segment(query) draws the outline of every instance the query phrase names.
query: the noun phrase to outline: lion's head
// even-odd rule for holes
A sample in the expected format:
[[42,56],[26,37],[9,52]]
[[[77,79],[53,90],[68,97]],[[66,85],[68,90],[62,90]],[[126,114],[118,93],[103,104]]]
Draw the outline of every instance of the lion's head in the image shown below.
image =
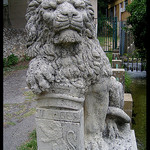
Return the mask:
[[95,36],[94,13],[92,7],[92,6],[89,1],[90,0],[32,0],[29,4],[26,16],[27,20],[26,30],[28,34],[28,45],[27,43],[28,51],[28,55],[33,57],[37,55],[38,55],[39,52],[41,47],[45,44],[49,44],[51,43],[57,45],[59,44],[64,45],[70,44],[77,43],[81,42],[83,37],[93,38],[97,36]]
[[99,42],[96,38],[94,19],[94,12],[91,4],[89,0],[31,0],[29,4],[26,17],[27,21],[26,29],[28,34],[28,45],[27,43],[28,51],[28,55],[32,57],[39,56],[47,60],[51,64],[55,71],[55,78],[65,77],[69,82],[73,80],[72,84],[77,79],[82,79],[90,84],[98,80],[103,77],[107,77],[111,75],[111,69],[109,61],[102,49]]

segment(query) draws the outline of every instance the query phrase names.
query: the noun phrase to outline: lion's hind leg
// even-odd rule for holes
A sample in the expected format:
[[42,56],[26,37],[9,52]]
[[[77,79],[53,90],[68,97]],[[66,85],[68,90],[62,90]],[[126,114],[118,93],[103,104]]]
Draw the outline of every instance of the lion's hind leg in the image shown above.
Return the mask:
[[104,134],[111,138],[111,139],[120,137],[120,135],[119,128],[117,127],[124,125],[124,123],[130,123],[130,117],[123,111],[124,99],[124,92],[122,84],[120,82],[116,81],[116,79],[112,76],[110,80],[111,80],[110,84],[109,93],[109,105],[106,118],[106,124]]

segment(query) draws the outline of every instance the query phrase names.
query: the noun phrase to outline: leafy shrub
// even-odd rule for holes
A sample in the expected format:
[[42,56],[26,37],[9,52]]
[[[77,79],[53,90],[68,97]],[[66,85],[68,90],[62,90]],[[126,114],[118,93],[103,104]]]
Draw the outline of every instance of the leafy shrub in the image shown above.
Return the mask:
[[7,58],[3,58],[3,67],[6,67],[7,65]]
[[19,59],[18,57],[13,54],[12,53],[9,57],[8,55],[7,64],[9,66],[14,65],[18,63]]
[[19,60],[19,58],[13,54],[12,54],[6,58],[3,58],[3,66],[5,67],[9,67],[9,66],[17,64]]
[[127,6],[126,10],[130,13],[130,15],[127,19],[127,23],[131,25],[132,27],[130,29],[132,32],[134,36],[134,39],[135,45],[138,49],[138,54],[139,52],[140,57],[145,58],[146,58],[146,40],[147,42],[146,37],[146,26],[148,18],[148,15],[146,13],[146,0],[134,0],[131,4]]

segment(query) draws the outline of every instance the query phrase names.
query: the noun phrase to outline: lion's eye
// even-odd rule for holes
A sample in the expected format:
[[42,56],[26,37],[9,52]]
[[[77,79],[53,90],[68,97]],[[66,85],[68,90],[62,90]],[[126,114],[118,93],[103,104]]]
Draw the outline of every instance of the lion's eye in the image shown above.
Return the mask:
[[85,8],[86,7],[80,6],[76,6],[76,9],[80,11],[83,11]]
[[54,11],[56,9],[52,8],[47,9],[50,11]]
[[54,11],[56,9],[52,7],[43,7],[45,10],[50,11]]

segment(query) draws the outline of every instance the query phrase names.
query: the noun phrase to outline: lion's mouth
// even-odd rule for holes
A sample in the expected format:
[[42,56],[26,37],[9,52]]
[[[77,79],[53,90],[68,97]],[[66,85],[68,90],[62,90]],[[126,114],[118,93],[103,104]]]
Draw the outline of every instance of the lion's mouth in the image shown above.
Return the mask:
[[81,38],[80,34],[82,33],[83,25],[83,23],[82,18],[77,16],[72,18],[66,17],[62,15],[58,15],[60,16],[57,16],[56,20],[54,20],[54,25],[53,23],[54,27],[55,35],[53,40],[54,44],[66,44],[64,45],[68,44],[77,43],[81,42]]
[[56,34],[53,39],[53,43],[55,44],[59,44],[68,45],[75,43],[80,43],[81,42],[81,38],[80,34],[76,31],[74,30],[69,29],[65,30],[60,30],[62,31],[58,33],[60,34]]
[[58,19],[54,21],[54,28],[55,32],[59,32],[63,30],[68,29],[74,30],[78,32],[81,32],[83,27],[83,22],[80,17],[69,18],[63,17],[58,16],[57,18]]

